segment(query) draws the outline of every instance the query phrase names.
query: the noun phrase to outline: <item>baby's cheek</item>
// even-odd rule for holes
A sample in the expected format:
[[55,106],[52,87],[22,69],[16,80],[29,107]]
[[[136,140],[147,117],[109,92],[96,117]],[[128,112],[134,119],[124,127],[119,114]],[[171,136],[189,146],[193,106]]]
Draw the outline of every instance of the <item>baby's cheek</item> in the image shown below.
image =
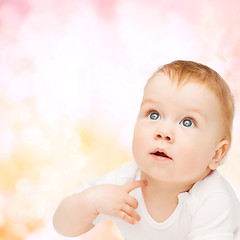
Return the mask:
[[141,149],[141,146],[143,143],[135,133],[133,140],[132,149],[133,154],[135,158],[138,156]]
[[201,160],[202,157],[200,152],[193,148],[190,148],[186,149],[185,147],[185,150],[181,151],[181,158],[180,163],[183,167],[184,166],[186,167],[184,168],[186,172],[191,171],[192,171],[197,168],[201,167],[203,165],[204,161]]
[[140,150],[142,147],[146,145],[146,140],[147,140],[145,132],[139,127],[137,127],[134,132],[133,141],[133,149],[138,150]]

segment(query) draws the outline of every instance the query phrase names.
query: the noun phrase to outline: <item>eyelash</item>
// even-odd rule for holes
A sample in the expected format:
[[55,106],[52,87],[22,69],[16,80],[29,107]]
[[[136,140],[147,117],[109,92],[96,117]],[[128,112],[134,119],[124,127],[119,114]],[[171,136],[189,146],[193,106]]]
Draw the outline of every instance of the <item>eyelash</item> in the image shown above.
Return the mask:
[[[183,120],[188,119],[192,121],[197,128],[198,125],[195,119],[191,117],[185,117],[178,123],[180,124]],[[158,111],[151,109],[152,110],[148,110],[146,113],[146,117],[147,117],[152,113],[157,113],[161,116]]]
[[146,117],[147,117],[152,113],[158,113],[160,115],[158,112],[159,111],[153,110],[148,110],[146,113]]
[[188,119],[192,121],[194,124],[196,128],[198,125],[195,119],[191,117],[186,117],[184,118],[180,121],[180,123],[185,120]]

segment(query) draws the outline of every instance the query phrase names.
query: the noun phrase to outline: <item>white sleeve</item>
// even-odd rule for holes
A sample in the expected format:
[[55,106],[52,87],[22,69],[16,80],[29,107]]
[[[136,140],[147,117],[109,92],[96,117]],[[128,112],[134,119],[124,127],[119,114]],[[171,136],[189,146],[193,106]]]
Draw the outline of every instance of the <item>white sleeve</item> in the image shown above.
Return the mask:
[[189,235],[188,240],[235,240],[236,238],[234,237],[235,233],[233,232],[237,231],[237,223],[239,220],[235,212],[233,211],[239,211],[236,209],[234,209],[234,204],[230,197],[224,194],[220,193],[216,193],[207,197],[193,216],[192,221],[191,230]]
[[95,186],[103,184],[111,184],[122,185],[128,182],[134,181],[136,177],[136,175],[139,169],[137,165],[133,160],[132,162],[128,162],[124,164],[119,168],[101,177],[89,182],[90,183],[86,183],[79,187],[75,189],[73,193],[77,193],[81,192],[86,189],[92,186]]

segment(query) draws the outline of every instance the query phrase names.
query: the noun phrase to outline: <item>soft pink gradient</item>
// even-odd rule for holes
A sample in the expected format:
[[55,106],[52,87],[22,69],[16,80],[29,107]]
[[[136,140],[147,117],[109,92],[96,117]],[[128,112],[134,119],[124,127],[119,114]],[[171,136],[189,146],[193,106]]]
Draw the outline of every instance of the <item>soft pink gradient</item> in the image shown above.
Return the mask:
[[236,0],[223,1],[157,0],[70,0],[66,1],[54,0],[1,0],[0,5],[0,142],[0,239],[28,239],[62,239],[54,231],[51,224],[52,215],[59,201],[77,186],[117,167],[124,162],[131,160],[131,141],[134,123],[138,110],[145,82],[160,65],[176,59],[188,59],[201,62],[210,66],[219,72],[228,82],[232,89],[236,102],[236,115],[232,149],[225,164],[219,170],[231,180],[238,192],[240,188],[239,147],[240,115],[239,111],[240,95],[240,48],[239,13],[240,3]]

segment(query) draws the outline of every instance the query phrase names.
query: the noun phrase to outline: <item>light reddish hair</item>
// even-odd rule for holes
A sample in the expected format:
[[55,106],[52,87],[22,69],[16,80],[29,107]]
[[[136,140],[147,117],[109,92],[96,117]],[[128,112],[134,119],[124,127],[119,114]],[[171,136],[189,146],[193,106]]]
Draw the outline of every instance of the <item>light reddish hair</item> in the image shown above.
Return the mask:
[[227,152],[231,144],[232,136],[232,129],[234,113],[234,101],[233,96],[229,87],[223,78],[215,71],[209,67],[202,64],[196,62],[190,61],[177,60],[177,61],[172,62],[161,67],[155,72],[151,78],[157,77],[159,73],[163,73],[168,75],[172,82],[176,82],[178,86],[186,84],[190,82],[193,82],[205,85],[217,98],[219,102],[222,113],[223,139],[227,139],[229,143],[228,147]]

